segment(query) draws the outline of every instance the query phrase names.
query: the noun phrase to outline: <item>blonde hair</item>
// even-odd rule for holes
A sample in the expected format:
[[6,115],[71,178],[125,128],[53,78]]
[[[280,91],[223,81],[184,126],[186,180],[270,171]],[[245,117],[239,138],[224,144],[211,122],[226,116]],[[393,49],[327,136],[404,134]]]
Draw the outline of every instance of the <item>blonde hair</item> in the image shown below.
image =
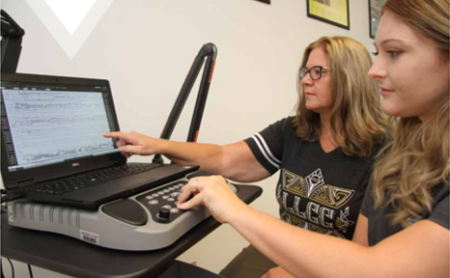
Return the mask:
[[[334,138],[343,152],[349,156],[369,157],[377,143],[382,143],[390,137],[391,127],[387,117],[381,108],[381,101],[377,84],[367,74],[372,64],[372,60],[368,51],[362,44],[348,37],[322,37],[308,46],[305,50],[301,67],[305,66],[313,49],[323,47],[328,57],[330,66],[332,94],[333,102],[331,122]],[[306,102],[300,78],[297,85],[299,96],[297,114],[293,122],[293,127],[297,135],[301,138],[308,141],[315,141],[319,139],[321,130],[319,114],[306,108]]]
[[[432,189],[444,182],[448,182],[449,166],[449,101],[448,96],[433,117],[423,123],[418,117],[404,118],[399,120],[394,136],[394,140],[381,151],[387,153],[381,157],[375,165],[374,172],[374,193],[375,207],[380,208],[387,197],[387,205],[393,205],[395,212],[390,215],[393,224],[399,224],[404,227],[410,226],[411,220],[420,218],[426,211],[431,212],[433,197],[431,193]],[[424,1],[406,0],[388,0],[382,11],[388,10],[393,13],[407,24],[421,36],[432,40],[448,62],[449,48],[449,0]]]

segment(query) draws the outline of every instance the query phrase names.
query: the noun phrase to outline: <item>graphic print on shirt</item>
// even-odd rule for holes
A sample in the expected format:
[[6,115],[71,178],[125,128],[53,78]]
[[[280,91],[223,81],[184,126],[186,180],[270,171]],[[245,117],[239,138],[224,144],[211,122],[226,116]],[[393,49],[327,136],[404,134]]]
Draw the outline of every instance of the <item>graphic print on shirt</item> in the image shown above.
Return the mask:
[[281,169],[281,184],[278,185],[277,192],[277,199],[280,205],[280,216],[286,222],[302,228],[325,234],[333,235],[338,237],[345,238],[344,234],[347,232],[348,227],[355,225],[355,221],[348,220],[350,213],[350,207],[345,205],[350,201],[355,194],[355,190],[346,189],[331,185],[326,184],[320,167],[304,178],[293,173],[285,169]]

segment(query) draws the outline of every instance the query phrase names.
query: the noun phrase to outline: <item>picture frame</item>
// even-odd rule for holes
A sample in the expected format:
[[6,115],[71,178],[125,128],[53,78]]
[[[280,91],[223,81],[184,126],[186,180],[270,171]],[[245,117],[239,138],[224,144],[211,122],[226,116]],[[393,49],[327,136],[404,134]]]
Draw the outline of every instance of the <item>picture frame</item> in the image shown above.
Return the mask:
[[271,4],[271,0],[254,0],[256,1],[268,4],[270,5]]
[[369,14],[369,32],[370,38],[374,39],[377,31],[381,16],[381,12],[382,8],[387,1],[388,0],[368,0]]
[[307,16],[345,29],[350,30],[350,19],[349,4],[349,0],[307,0]]

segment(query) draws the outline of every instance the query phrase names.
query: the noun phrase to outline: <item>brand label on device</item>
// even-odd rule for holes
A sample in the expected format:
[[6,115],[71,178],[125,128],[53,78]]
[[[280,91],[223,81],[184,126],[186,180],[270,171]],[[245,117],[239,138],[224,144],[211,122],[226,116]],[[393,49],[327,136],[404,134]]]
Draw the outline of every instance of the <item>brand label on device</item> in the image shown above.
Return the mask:
[[80,230],[80,236],[81,240],[94,244],[98,245],[99,241],[99,235],[97,234],[82,230]]

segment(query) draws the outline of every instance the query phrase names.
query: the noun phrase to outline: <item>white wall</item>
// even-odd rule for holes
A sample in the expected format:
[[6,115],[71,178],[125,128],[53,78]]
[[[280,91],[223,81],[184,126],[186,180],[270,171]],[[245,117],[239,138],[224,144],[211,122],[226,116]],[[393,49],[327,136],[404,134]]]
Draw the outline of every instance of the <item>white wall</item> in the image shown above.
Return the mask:
[[[153,136],[159,136],[165,122],[193,60],[202,45],[212,41],[218,48],[218,57],[198,141],[221,144],[230,143],[247,138],[270,124],[292,113],[297,100],[296,89],[296,76],[304,48],[311,42],[322,36],[342,35],[352,37],[363,43],[369,50],[373,50],[372,41],[369,36],[368,0],[350,0],[350,31],[306,17],[306,0],[275,0],[269,5],[250,0],[115,0],[74,58],[71,61],[25,0],[2,0],[1,6],[26,30],[18,72],[102,78],[110,79],[122,131],[134,130]],[[191,262],[196,261],[199,266],[218,272],[248,243],[226,224],[179,257],[183,261]],[[256,183],[264,188],[264,194],[251,206],[277,216],[277,207],[274,195],[278,174],[264,181]],[[182,141],[186,139],[196,93],[198,89],[194,87],[193,93],[171,139]],[[132,158],[138,161],[149,161],[149,158]],[[9,264],[3,263],[6,272]]]

